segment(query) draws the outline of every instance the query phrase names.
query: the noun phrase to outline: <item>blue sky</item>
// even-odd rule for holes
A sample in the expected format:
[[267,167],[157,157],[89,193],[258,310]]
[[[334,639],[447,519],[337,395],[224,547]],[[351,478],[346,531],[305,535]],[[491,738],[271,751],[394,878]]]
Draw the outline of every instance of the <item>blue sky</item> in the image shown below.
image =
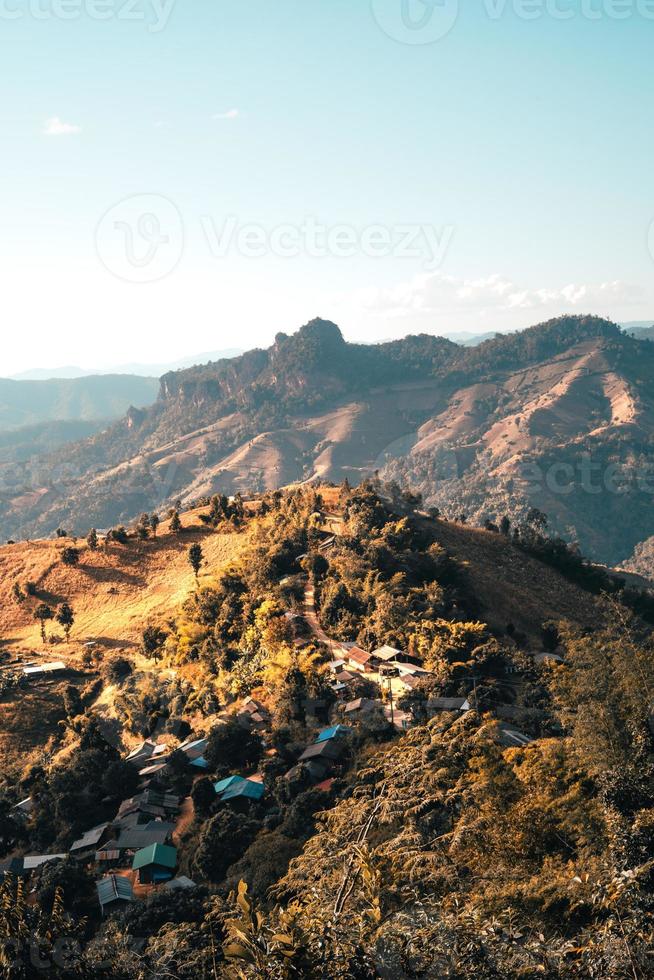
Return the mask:
[[[654,211],[651,48],[654,35],[654,3],[649,0],[436,0],[432,13],[420,0],[138,0],[0,0],[0,77],[5,95],[0,112],[0,254],[6,343],[3,375],[41,364],[102,366],[140,359],[163,361],[197,351],[268,344],[277,330],[290,331],[317,314],[337,320],[350,339],[374,340],[419,331],[438,333],[515,329],[563,312],[595,312],[625,321],[654,318],[654,261],[647,242]],[[402,21],[402,3],[415,26]]]

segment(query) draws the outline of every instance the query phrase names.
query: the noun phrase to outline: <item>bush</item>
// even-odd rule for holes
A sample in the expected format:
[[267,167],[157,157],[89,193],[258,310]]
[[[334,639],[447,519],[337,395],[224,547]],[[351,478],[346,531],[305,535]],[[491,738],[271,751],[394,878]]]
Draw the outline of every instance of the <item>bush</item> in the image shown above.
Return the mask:
[[79,549],[72,547],[66,547],[61,554],[62,563],[68,566],[74,566],[79,563],[80,555]]

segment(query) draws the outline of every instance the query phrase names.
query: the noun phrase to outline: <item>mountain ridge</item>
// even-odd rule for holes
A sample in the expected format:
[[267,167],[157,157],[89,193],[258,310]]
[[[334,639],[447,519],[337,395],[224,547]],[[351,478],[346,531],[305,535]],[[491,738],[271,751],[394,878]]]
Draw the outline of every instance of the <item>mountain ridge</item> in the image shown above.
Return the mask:
[[[20,474],[4,498],[4,532],[13,534],[47,534],[63,522],[82,532],[94,523],[102,527],[180,498],[186,504],[215,492],[257,491],[318,478],[356,482],[376,470],[420,489],[428,503],[450,510],[462,509],[480,524],[505,512],[518,517],[535,503],[552,516],[553,528],[580,542],[591,555],[612,564],[628,558],[636,544],[654,532],[654,526],[633,527],[645,514],[647,499],[622,508],[607,494],[590,501],[573,494],[574,509],[565,495],[532,491],[525,487],[521,466],[533,459],[576,466],[584,451],[599,452],[608,467],[612,451],[625,464],[634,453],[644,457],[654,426],[654,347],[625,335],[616,324],[595,316],[560,317],[517,333],[499,335],[470,349],[427,333],[377,345],[349,344],[335,323],[317,317],[293,334],[278,333],[271,347],[162,376],[157,401],[148,409],[131,409],[124,418],[97,435],[61,450],[55,465],[67,467],[66,487],[30,483],[21,493]],[[615,545],[602,543],[602,522],[608,514],[620,530]],[[624,517],[631,507],[635,520]]]

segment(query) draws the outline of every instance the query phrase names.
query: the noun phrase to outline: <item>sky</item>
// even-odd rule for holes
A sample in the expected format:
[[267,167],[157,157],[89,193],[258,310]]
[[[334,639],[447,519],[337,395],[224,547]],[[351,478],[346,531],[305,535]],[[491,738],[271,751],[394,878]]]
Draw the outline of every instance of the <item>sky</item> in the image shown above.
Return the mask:
[[164,362],[199,351],[267,346],[277,331],[291,332],[316,315],[335,320],[350,340],[375,341],[417,332],[441,334],[517,329],[566,312],[594,313],[622,321],[654,319],[654,196],[651,51],[654,34],[654,0],[16,0],[0,0],[0,285],[5,339],[0,374],[69,363],[98,368],[130,361]]

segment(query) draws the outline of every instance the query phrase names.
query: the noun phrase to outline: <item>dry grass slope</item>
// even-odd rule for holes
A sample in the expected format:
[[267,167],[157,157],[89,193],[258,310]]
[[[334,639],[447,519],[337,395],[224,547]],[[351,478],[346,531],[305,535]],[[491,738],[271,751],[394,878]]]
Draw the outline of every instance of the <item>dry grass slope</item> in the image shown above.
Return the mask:
[[[239,555],[247,535],[237,533],[217,534],[198,523],[196,510],[182,514],[183,534],[171,535],[167,522],[162,523],[156,540],[141,542],[130,540],[127,545],[114,544],[91,552],[84,542],[77,542],[81,555],[79,566],[69,567],[61,562],[61,549],[72,544],[70,540],[43,540],[0,547],[0,591],[4,600],[0,605],[0,641],[4,651],[36,654],[67,660],[80,653],[83,642],[94,641],[108,649],[135,650],[145,622],[164,622],[184,600],[194,586],[194,575],[187,558],[188,546],[197,541],[201,543],[208,568],[214,570]],[[33,616],[34,607],[41,601],[56,605],[66,600],[75,610],[75,623],[69,645],[63,642],[43,649],[39,627]],[[23,587],[28,580],[35,583],[38,595],[19,606],[11,597],[12,586],[17,580]],[[59,627],[48,624],[48,631],[61,634]]]
[[517,549],[503,535],[439,520],[437,534],[438,540],[459,565],[467,581],[470,593],[474,596],[479,616],[494,630],[503,633],[510,622],[540,647],[541,625],[548,620],[568,620],[583,627],[598,627],[603,617],[601,604],[595,597],[572,584],[553,569]]

